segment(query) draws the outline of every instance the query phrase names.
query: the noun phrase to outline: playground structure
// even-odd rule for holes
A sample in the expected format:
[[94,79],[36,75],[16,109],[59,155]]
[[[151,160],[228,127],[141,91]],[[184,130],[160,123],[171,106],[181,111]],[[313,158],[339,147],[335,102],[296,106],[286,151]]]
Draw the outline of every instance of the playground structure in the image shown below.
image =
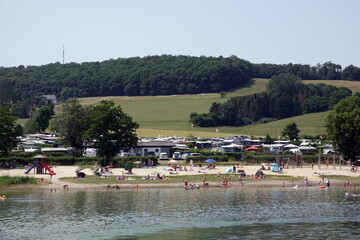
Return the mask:
[[276,162],[279,166],[284,168],[287,169],[291,167],[293,168],[297,167],[298,168],[302,168],[304,163],[302,157],[302,155],[297,154],[293,156],[288,157],[290,156],[285,157],[283,156],[277,156],[276,158]]
[[343,158],[340,154],[340,156],[332,155],[318,155],[318,169],[321,170],[327,169],[331,169],[331,168],[335,170],[336,168],[337,162],[340,170],[342,165],[346,165],[347,163]]
[[47,172],[48,172],[50,176],[56,175],[56,173],[47,165],[46,161],[46,157],[42,155],[36,155],[34,158],[34,162],[26,172],[25,170],[25,174],[27,174],[33,169],[35,169],[35,173],[38,174],[47,174]]
[[[340,170],[342,165],[346,165],[347,163],[343,158],[340,154],[340,156],[334,155],[322,155],[320,154],[316,157],[318,157],[317,165],[319,170],[336,169],[337,164]],[[302,168],[304,164],[304,162],[302,158],[302,155],[297,154],[293,156],[277,156],[276,158],[276,162],[279,166],[285,168],[283,169],[287,169],[291,167],[293,168],[297,167],[298,168]],[[315,164],[317,163],[312,163]]]

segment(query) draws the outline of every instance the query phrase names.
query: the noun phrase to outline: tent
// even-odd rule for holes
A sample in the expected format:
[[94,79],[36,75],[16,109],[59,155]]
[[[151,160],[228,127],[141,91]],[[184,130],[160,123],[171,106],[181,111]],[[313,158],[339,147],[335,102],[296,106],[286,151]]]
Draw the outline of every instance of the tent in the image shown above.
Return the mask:
[[294,148],[298,148],[299,146],[292,144],[288,144],[282,147],[288,149]]
[[245,151],[253,151],[253,152],[257,151],[257,147],[253,146],[246,148]]

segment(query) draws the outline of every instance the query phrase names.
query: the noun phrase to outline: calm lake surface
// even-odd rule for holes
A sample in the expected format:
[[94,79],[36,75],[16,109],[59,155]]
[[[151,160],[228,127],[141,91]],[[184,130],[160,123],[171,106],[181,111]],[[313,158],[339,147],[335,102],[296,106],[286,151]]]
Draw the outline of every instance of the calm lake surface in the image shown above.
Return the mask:
[[213,188],[201,190],[167,189],[115,190],[75,190],[51,192],[47,191],[0,191],[0,195],[5,194],[9,197],[6,201],[0,201],[0,239],[135,239],[285,239],[360,239],[360,198],[345,199],[343,188],[335,188],[321,189],[314,187],[294,189],[290,188],[264,187],[241,187],[235,186],[231,188]]

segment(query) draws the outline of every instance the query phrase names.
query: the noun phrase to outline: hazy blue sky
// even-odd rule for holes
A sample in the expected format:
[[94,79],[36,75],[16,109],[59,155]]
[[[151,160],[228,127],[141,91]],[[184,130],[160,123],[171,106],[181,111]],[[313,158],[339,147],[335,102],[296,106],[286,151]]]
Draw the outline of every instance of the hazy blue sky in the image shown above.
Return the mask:
[[340,64],[344,67],[350,64],[360,66],[360,0],[246,0],[130,0],[126,1],[114,0],[0,0],[0,66],[41,65],[53,62],[62,62],[62,48],[65,43],[65,62],[77,62],[102,61],[112,58],[168,54],[176,55],[209,56],[226,56],[234,55],[255,63],[300,63],[313,65],[330,61]]

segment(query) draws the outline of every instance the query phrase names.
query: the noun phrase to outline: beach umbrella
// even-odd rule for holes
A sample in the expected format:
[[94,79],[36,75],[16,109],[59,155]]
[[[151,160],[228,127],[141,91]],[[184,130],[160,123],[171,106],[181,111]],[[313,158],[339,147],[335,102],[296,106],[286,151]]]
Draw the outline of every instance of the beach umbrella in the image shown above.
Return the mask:
[[172,160],[168,161],[168,164],[176,164],[178,162],[175,160]]
[[278,166],[278,164],[276,163],[271,163],[270,166]]
[[204,161],[207,163],[214,163],[216,161],[213,159],[208,159]]
[[267,164],[269,163],[263,163],[260,165],[265,166],[269,165]]
[[77,173],[84,169],[84,167],[79,167],[74,171]]

